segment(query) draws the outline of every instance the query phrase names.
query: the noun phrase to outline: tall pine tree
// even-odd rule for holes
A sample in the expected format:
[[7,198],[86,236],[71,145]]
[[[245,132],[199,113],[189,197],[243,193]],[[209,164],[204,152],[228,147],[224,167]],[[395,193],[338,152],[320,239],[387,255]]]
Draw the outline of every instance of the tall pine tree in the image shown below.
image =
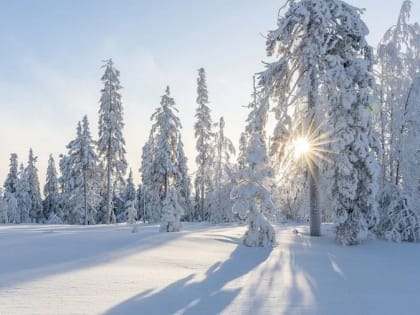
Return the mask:
[[29,154],[28,164],[24,171],[26,177],[29,185],[29,193],[31,201],[31,206],[29,214],[32,221],[38,223],[43,223],[44,219],[41,194],[40,192],[40,188],[38,176],[38,171],[35,165],[37,161],[37,157],[34,156],[32,149],[30,149]]
[[60,213],[60,196],[59,185],[55,163],[53,156],[51,154],[48,161],[48,165],[47,169],[46,180],[44,188],[44,197],[43,206],[44,216],[49,222],[58,221],[58,217]]
[[99,118],[99,132],[98,149],[99,155],[102,160],[105,167],[106,179],[106,193],[105,197],[106,203],[106,210],[104,223],[109,223],[113,216],[112,201],[114,191],[118,189],[118,185],[124,182],[124,178],[127,167],[127,163],[125,157],[125,141],[122,132],[124,126],[123,119],[123,110],[120,91],[121,88],[119,79],[120,73],[114,66],[114,62],[110,59],[105,62],[105,72],[101,79],[105,87],[101,91]]
[[211,184],[212,174],[211,176],[212,160],[214,155],[213,142],[212,122],[210,113],[210,109],[208,106],[208,95],[205,70],[201,67],[198,71],[197,88],[197,98],[196,102],[198,106],[195,114],[196,120],[195,127],[196,149],[198,153],[196,159],[197,169],[194,183],[195,189],[195,198],[197,215],[197,219],[204,220],[208,219],[209,206],[207,196],[212,189]]

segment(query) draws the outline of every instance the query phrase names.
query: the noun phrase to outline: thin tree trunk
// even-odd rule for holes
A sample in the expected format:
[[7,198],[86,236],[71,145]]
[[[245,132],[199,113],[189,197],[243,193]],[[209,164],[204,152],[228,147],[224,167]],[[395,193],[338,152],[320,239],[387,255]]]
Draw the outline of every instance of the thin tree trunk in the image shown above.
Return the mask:
[[310,236],[321,236],[321,215],[319,207],[319,168],[316,162],[311,160],[312,165],[310,166],[309,179],[310,203]]

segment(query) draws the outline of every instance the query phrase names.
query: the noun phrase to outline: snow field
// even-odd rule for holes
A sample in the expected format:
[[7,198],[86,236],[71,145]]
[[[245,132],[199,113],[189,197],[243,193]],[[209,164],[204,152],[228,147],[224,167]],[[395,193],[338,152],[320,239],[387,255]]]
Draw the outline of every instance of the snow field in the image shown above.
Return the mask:
[[131,233],[131,227],[123,224],[111,226],[23,225],[0,226],[0,314],[151,314],[369,314],[418,314],[420,303],[418,298],[420,273],[418,266],[420,259],[420,244],[397,244],[374,240],[355,247],[338,246],[328,232],[330,226],[323,226],[325,236],[314,238],[308,237],[306,226],[277,226],[277,245],[273,249],[261,248],[249,248],[239,244],[246,227],[230,225],[185,224],[183,231],[178,233],[158,233],[159,227],[139,225],[139,233]]

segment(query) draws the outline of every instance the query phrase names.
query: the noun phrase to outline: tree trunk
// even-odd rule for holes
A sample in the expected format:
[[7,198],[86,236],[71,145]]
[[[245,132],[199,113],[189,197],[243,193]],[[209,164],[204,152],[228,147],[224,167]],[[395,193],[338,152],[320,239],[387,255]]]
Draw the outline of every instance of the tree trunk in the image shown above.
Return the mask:
[[309,174],[309,180],[310,202],[310,236],[321,236],[321,215],[319,207],[319,167],[315,161],[310,161],[311,164]]
[[[321,214],[319,208],[319,167],[317,163],[316,156],[312,156],[309,160],[309,179],[310,209],[310,236],[321,236]],[[316,75],[313,68],[310,75],[311,85],[310,90],[308,94],[308,117],[310,117],[310,128],[312,128],[311,133],[317,130],[318,124],[316,120],[316,112],[317,88],[318,90]]]

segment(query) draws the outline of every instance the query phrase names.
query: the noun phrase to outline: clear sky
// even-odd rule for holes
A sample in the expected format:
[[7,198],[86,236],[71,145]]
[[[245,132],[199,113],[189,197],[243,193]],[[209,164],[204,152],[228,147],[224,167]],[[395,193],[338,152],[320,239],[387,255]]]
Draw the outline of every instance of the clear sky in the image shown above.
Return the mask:
[[[247,111],[243,106],[249,102],[252,88],[252,75],[262,69],[261,61],[265,59],[264,33],[275,27],[278,10],[285,0],[111,0],[0,0],[0,183],[4,182],[8,169],[9,153],[17,152],[20,162],[26,163],[29,148],[32,147],[39,160],[38,166],[40,179],[43,184],[48,156],[51,152],[58,163],[58,154],[66,152],[65,146],[75,135],[77,121],[87,114],[91,123],[92,133],[96,137],[98,120],[97,115],[101,84],[101,61],[112,57],[120,70],[126,126],[124,132],[127,144],[127,157],[138,182],[141,150],[150,130],[150,116],[158,105],[166,85],[170,85],[178,107],[183,125],[183,138],[192,171],[195,157],[193,131],[197,69],[204,66],[207,72],[210,103],[214,122],[221,116],[225,117],[228,136],[237,144]],[[375,47],[385,30],[396,22],[402,0],[347,0],[350,4],[367,9],[363,18],[371,30],[368,40]],[[420,0],[413,0],[412,21],[420,21]]]

